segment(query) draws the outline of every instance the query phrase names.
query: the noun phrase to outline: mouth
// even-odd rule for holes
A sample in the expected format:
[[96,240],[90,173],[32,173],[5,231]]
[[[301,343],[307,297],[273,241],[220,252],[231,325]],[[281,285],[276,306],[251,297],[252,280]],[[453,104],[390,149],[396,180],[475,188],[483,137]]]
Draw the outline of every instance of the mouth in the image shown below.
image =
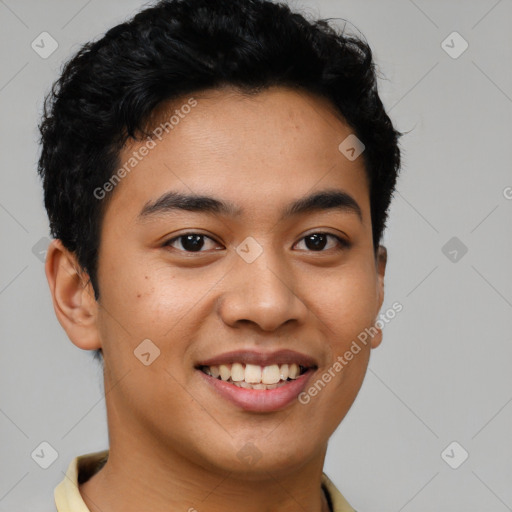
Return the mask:
[[199,363],[195,367],[199,374],[214,392],[243,410],[257,412],[271,412],[280,410],[291,404],[306,386],[307,382],[318,368],[316,361],[310,357],[293,351],[284,350],[272,353],[264,353],[252,351],[238,351],[225,354]]
[[270,390],[284,386],[289,382],[295,380],[310,369],[307,367],[296,363],[288,364],[275,364],[263,366],[236,362],[237,363],[207,366],[200,366],[199,369],[207,375],[214,378],[244,389],[263,390]]

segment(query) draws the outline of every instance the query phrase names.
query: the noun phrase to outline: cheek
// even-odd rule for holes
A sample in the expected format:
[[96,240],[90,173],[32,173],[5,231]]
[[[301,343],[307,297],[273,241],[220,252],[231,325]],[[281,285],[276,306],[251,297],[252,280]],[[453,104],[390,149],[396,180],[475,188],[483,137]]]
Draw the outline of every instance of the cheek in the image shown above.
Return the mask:
[[339,269],[336,275],[327,276],[323,279],[315,279],[314,288],[315,292],[309,294],[310,305],[321,320],[329,329],[331,340],[335,335],[334,345],[340,345],[337,351],[341,350],[344,345],[366,328],[372,325],[375,320],[377,300],[376,279],[373,273],[363,266],[358,266],[353,268]]
[[[364,265],[358,265],[343,273],[336,282],[329,287],[329,302],[325,304],[326,316],[324,320],[329,322],[331,329],[330,335],[332,359],[328,367],[323,369],[323,373],[329,373],[329,390],[324,397],[342,418],[350,407],[359,390],[365,375],[370,355],[370,338],[369,333],[375,320],[377,302],[375,270],[371,267]],[[337,424],[338,417],[332,424]]]
[[103,280],[105,292],[102,300],[107,314],[103,315],[103,319],[110,333],[105,333],[106,340],[110,343],[125,343],[128,332],[132,349],[144,339],[151,339],[163,352],[172,344],[174,356],[187,347],[180,347],[179,340],[190,339],[190,332],[198,318],[205,314],[204,308],[210,297],[208,291],[212,289],[221,276],[208,274],[198,269],[173,269],[164,262],[125,261],[117,265],[110,274],[105,273]]
[[329,361],[321,368],[306,390],[307,396],[302,397],[310,416],[315,418],[319,428],[323,429],[330,435],[343,419],[353,403],[360,389],[367,369],[370,353],[370,340],[367,330],[371,328],[375,320],[376,296],[376,288],[374,274],[362,266],[339,272],[336,278],[326,279],[322,287],[322,280],[316,280],[316,293],[310,297],[316,306],[315,312],[329,344]]

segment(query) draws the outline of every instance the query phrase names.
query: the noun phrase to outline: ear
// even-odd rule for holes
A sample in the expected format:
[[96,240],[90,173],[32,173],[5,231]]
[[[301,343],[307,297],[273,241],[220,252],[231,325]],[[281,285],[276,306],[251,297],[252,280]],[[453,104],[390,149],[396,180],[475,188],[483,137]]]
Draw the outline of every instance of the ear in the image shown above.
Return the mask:
[[[376,256],[377,284],[377,309],[376,316],[377,316],[382,306],[384,298],[384,280],[385,272],[387,261],[387,250],[383,245],[379,245]],[[382,341],[382,330],[378,327],[378,333],[372,337],[371,346],[373,348],[377,348]]]
[[46,259],[45,270],[51,293],[55,312],[59,322],[72,342],[78,347],[85,350],[93,350],[101,348],[101,344],[97,329],[98,309],[98,304],[94,297],[94,291],[87,274],[81,270],[75,255],[64,247],[61,240],[52,240],[48,248]]

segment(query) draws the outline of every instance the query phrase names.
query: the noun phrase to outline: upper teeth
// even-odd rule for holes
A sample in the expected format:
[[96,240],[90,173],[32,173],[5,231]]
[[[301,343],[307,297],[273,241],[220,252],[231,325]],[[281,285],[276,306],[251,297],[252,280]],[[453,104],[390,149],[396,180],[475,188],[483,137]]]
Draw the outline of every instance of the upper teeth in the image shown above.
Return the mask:
[[279,365],[275,364],[263,367],[258,365],[236,363],[216,366],[203,367],[203,370],[208,374],[216,378],[220,377],[224,381],[230,380],[234,382],[245,382],[251,384],[276,384],[281,380],[286,381],[288,378],[295,379],[300,375],[300,369],[299,365],[294,363],[289,365],[285,364]]

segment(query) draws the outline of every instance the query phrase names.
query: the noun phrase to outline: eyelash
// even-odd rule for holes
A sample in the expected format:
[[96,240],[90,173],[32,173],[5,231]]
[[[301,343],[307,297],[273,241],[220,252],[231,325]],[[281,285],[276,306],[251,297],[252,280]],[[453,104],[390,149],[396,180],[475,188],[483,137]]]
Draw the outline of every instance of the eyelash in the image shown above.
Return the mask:
[[[192,235],[198,236],[210,239],[216,243],[215,240],[207,235],[201,233],[189,232],[170,239],[163,244],[163,247],[171,247],[171,249],[178,250],[176,251],[191,254],[197,254],[207,252],[202,250],[198,251],[189,251],[180,249],[176,249],[171,246],[174,242],[186,237]],[[340,246],[335,251],[339,251],[347,249],[351,247],[351,244],[345,239],[331,233],[323,232],[319,231],[308,234],[301,238],[299,242],[305,239],[314,235],[325,235],[333,238],[337,240]],[[317,253],[328,252],[329,249],[325,250],[323,249],[319,251],[309,250],[309,252],[313,252]]]

